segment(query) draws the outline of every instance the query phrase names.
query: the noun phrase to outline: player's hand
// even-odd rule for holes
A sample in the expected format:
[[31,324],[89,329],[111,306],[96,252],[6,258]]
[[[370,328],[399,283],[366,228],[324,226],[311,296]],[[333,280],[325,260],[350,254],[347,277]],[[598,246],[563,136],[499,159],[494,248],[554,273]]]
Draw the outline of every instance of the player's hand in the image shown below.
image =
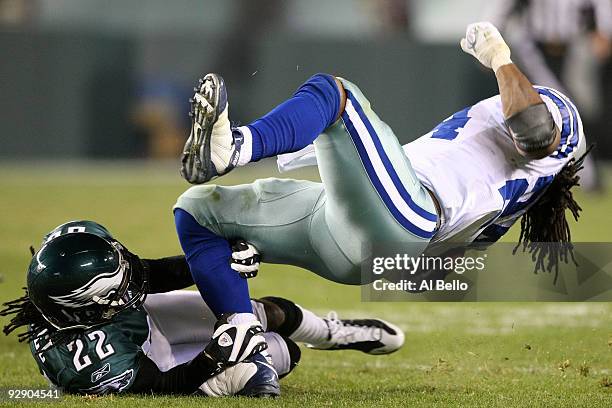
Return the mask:
[[512,63],[510,57],[511,53],[509,48],[497,28],[492,24],[488,22],[479,22],[468,25],[466,32],[465,38],[461,39],[460,45],[463,51],[474,56],[486,67],[492,69],[496,72],[499,67]]
[[255,277],[257,275],[261,257],[257,249],[251,244],[242,239],[238,239],[232,243],[232,256],[230,265],[232,269],[239,273],[240,276],[246,279]]
[[209,344],[205,348],[204,352],[213,362],[217,364],[218,371],[242,361],[268,348],[268,346],[262,334],[264,330],[259,322],[248,324],[232,324],[228,323],[228,319],[229,315],[224,315],[218,321],[215,326],[215,330]]

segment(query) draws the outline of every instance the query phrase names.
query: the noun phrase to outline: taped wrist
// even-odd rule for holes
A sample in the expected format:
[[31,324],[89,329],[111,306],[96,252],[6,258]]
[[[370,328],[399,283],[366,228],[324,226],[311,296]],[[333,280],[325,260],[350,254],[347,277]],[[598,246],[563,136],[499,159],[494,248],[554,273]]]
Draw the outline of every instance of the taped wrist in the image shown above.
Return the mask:
[[510,58],[510,54],[511,53],[508,52],[504,53],[499,53],[491,59],[491,67],[494,72],[498,72],[496,71],[501,67],[505,65],[512,64],[512,60]]
[[512,137],[517,147],[525,152],[533,152],[548,147],[555,140],[555,124],[551,114],[544,103],[532,105],[508,118],[506,122],[511,131]]

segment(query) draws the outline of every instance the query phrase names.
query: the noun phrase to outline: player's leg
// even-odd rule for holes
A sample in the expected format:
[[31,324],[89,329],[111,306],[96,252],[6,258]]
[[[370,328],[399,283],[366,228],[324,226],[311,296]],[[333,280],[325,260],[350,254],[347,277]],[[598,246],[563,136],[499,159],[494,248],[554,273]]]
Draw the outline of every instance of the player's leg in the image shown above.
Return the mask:
[[[323,129],[328,129],[317,140],[316,147],[322,178],[329,192],[324,211],[313,214],[309,236],[315,252],[328,268],[336,272],[329,278],[348,283],[360,282],[359,267],[367,254],[362,254],[362,247],[372,242],[404,242],[412,244],[410,249],[417,255],[424,249],[435,230],[437,217],[432,199],[416,177],[395,136],[389,127],[377,117],[357,87],[345,80],[340,88],[334,77],[320,74],[308,80],[295,95],[262,118],[242,129],[245,145],[251,145],[248,159],[253,160],[302,148],[316,138]],[[348,97],[347,108],[342,112],[344,86]],[[332,124],[340,112],[343,119]],[[269,247],[257,247],[261,250],[274,251]],[[278,262],[288,262],[281,257]],[[240,152],[241,161],[246,157]],[[266,257],[265,262],[274,261]],[[291,210],[285,207],[281,212]]]
[[147,351],[147,356],[156,363],[160,370],[165,371],[177,365],[191,360],[200,352],[212,336],[215,323],[217,319],[203,301],[197,292],[180,290],[164,293],[147,295],[144,307],[149,319],[150,333],[150,343]]
[[[353,271],[359,273],[359,267],[368,254],[362,253],[363,248],[374,242],[390,242],[411,244],[406,248],[416,256],[422,252],[435,232],[438,218],[433,200],[425,188],[421,185],[391,128],[382,121],[371,108],[369,102],[355,85],[345,80],[319,74],[308,80],[295,95],[265,116],[241,129],[246,141],[251,138],[253,145],[264,143],[263,157],[292,151],[313,140],[320,172],[326,191],[325,211],[313,217],[312,232],[314,249],[324,259],[332,259],[337,247],[354,266]],[[306,121],[298,120],[305,111]],[[250,160],[256,160],[260,157],[255,153]],[[326,255],[329,248],[333,248],[333,254]],[[339,113],[341,120],[334,120]],[[316,239],[320,235],[326,239]],[[282,143],[278,140],[292,141]],[[304,93],[307,97],[299,98]]]
[[304,83],[293,96],[278,106],[265,116],[246,126],[236,129],[231,128],[228,116],[227,92],[222,78],[215,74],[208,74],[200,81],[192,102],[192,129],[183,151],[181,173],[186,180],[193,184],[201,184],[227,172],[238,166],[279,154],[297,151],[310,144],[326,128],[336,121],[343,108],[344,98],[341,87],[335,77],[324,74],[317,74]]
[[[191,188],[178,199],[175,209],[175,220],[178,235],[195,282],[203,298],[216,315],[224,313],[236,313],[230,322],[234,323],[257,321],[250,304],[247,281],[239,276],[230,266],[231,249],[228,240],[234,238],[244,238],[262,250],[262,255],[271,261],[290,263],[313,270],[323,275],[332,276],[331,270],[311,248],[310,227],[312,216],[321,211],[324,194],[321,184],[303,181],[267,179],[248,185],[226,187],[205,185]],[[254,359],[265,375],[262,380],[265,384],[271,377],[265,373],[266,362],[258,355]],[[341,259],[342,253],[336,259],[336,265]]]
[[289,300],[277,297],[266,297],[253,300],[253,307],[262,322],[265,321],[266,330],[275,332],[296,342],[304,343],[309,347],[324,350],[358,350],[370,354],[387,354],[397,351],[404,344],[404,333],[400,328],[384,320],[371,318],[365,319],[342,320],[337,318],[336,312],[330,312],[327,317],[323,318]]
[[[232,315],[228,319],[231,324],[236,324],[257,322],[257,318],[252,312],[247,282],[231,269],[230,265],[231,249],[226,239],[198,223],[190,213],[178,207],[175,211],[175,220],[178,236],[195,283],[198,288],[202,298],[216,317],[228,313]],[[249,368],[249,381],[243,385],[251,395],[265,394],[280,395],[277,372],[270,365],[268,352],[265,350],[251,358],[251,365],[242,367]],[[230,368],[228,372],[222,375],[238,375],[233,373],[238,368]],[[218,378],[213,383],[219,380],[221,384],[226,383]]]
[[[405,249],[417,257],[424,250],[436,230],[438,218],[433,200],[417,178],[394,133],[372,110],[369,102],[355,85],[343,79],[320,74],[308,80],[300,89],[296,95],[305,89],[310,98],[299,103],[294,96],[262,118],[246,126],[243,131],[246,140],[250,131],[254,145],[260,138],[264,145],[287,146],[278,139],[303,140],[302,144],[288,144],[292,148],[299,148],[309,141],[314,140],[320,175],[325,186],[326,200],[324,211],[313,217],[312,230],[313,247],[323,259],[333,259],[337,249],[354,265],[353,272],[358,274],[361,263],[369,254],[362,251],[374,242],[389,242],[410,244]],[[308,115],[308,126],[304,126],[293,118],[310,111],[319,111],[320,115]],[[265,147],[264,156],[286,153],[293,150]],[[296,125],[283,128],[279,124],[290,123]],[[333,246],[334,254],[325,254]],[[352,280],[359,280],[361,276],[354,276]],[[317,134],[318,129],[324,129],[323,133]],[[319,235],[326,239],[316,239]],[[334,120],[340,114],[340,120]]]
[[[196,283],[206,301],[216,313],[244,311],[243,297],[248,300],[248,290],[246,280],[241,278],[230,266],[230,253],[228,239],[243,238],[253,244],[261,253],[263,260],[267,263],[278,263],[294,265],[310,270],[328,279],[345,283],[360,283],[355,277],[354,265],[345,257],[322,224],[324,220],[325,193],[321,183],[281,179],[263,179],[247,185],[229,186],[206,185],[193,187],[180,196],[175,207],[177,231]],[[209,247],[211,242],[225,244],[225,253],[217,253],[216,246]],[[314,249],[313,240],[326,247],[323,252]],[[198,234],[207,235],[207,240],[199,239],[189,243]],[[245,288],[245,292],[237,292],[236,287]],[[225,290],[222,285],[232,286]],[[229,290],[233,295],[227,296]]]
[[[163,371],[192,360],[209,343],[217,319],[198,292],[182,290],[148,295],[145,305],[151,331],[149,344],[142,347],[148,356]],[[232,395],[236,394],[256,396],[262,391],[262,384],[268,386],[271,378],[275,382],[274,378],[286,376],[298,364],[301,354],[299,348],[293,341],[276,333],[264,333],[268,347],[268,352],[272,358],[273,369],[271,369],[267,360],[258,356],[236,366],[202,384],[200,390],[210,396]]]
[[406,250],[417,256],[423,251],[436,231],[438,217],[433,200],[416,176],[409,161],[391,128],[379,118],[371,108],[370,103],[356,86],[348,81],[341,79],[347,98],[346,105],[340,120],[325,130],[314,143],[320,175],[325,187],[327,198],[325,209],[326,223],[335,241],[342,244],[343,252],[354,262],[359,264],[368,254],[361,251],[373,242],[407,243]]

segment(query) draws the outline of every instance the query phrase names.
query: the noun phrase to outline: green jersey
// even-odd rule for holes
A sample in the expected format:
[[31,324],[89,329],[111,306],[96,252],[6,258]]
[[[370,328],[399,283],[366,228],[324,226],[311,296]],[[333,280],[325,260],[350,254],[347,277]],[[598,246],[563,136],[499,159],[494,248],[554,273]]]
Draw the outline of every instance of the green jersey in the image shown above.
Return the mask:
[[30,343],[31,351],[42,373],[56,386],[70,393],[103,394],[120,392],[130,389],[138,372],[140,359],[143,353],[143,345],[149,340],[149,329],[146,312],[141,309],[128,309],[115,316],[109,323],[92,328],[59,344],[52,344],[48,341],[37,339]]

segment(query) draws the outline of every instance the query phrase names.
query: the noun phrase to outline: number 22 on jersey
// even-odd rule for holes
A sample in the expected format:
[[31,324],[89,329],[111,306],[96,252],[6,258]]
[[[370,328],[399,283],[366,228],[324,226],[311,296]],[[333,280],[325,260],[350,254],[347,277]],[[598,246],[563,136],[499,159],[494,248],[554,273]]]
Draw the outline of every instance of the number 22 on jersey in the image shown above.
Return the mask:
[[[66,346],[70,352],[73,352],[73,363],[77,372],[82,370],[92,364],[91,356],[83,353],[84,349],[84,342],[80,337],[71,342]],[[85,336],[91,341],[95,341],[95,353],[100,361],[116,353],[113,347],[110,343],[106,344],[105,345],[106,335],[102,330],[97,330],[89,333]]]

